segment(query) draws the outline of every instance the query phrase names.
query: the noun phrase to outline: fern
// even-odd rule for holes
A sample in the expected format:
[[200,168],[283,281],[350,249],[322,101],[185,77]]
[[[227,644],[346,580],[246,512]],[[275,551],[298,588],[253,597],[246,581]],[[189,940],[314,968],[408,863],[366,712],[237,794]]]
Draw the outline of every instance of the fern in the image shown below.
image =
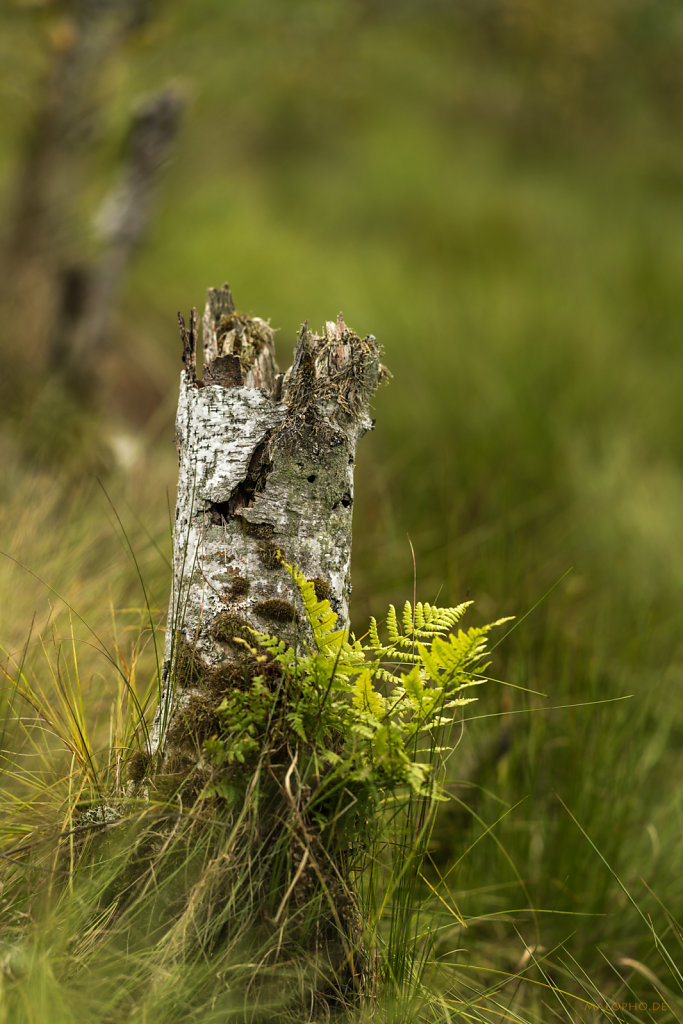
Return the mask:
[[[389,644],[381,643],[376,619],[371,618],[368,634],[369,643],[364,646],[364,650],[373,652],[379,660],[390,660],[399,664],[412,664],[416,662],[415,645],[418,640],[425,642],[450,631],[473,602],[464,602],[457,606],[446,608],[439,608],[426,603],[418,602],[413,610],[411,603],[406,601],[403,608],[401,625],[394,605],[390,605],[385,624]],[[381,671],[386,682],[394,682],[399,678],[385,667]]]
[[352,704],[362,715],[371,715],[379,724],[385,717],[385,701],[381,694],[374,687],[370,670],[366,668],[357,677],[353,689]]
[[267,633],[251,630],[259,649],[280,666],[283,680],[278,704],[266,697],[259,684],[250,701],[238,698],[223,704],[225,732],[221,738],[213,738],[206,750],[215,763],[232,763],[253,754],[277,721],[282,732],[272,743],[276,748],[283,743],[306,748],[316,765],[328,765],[331,785],[359,785],[378,799],[401,786],[420,796],[439,796],[432,765],[440,750],[438,731],[449,725],[459,708],[475,699],[462,692],[484,682],[488,633],[506,619],[481,627],[455,628],[472,602],[444,608],[422,603],[405,602],[400,617],[392,604],[385,619],[386,643],[381,639],[377,620],[372,618],[363,643],[337,627],[337,617],[326,599],[318,600],[314,585],[298,567],[282,562],[298,591],[313,643],[301,642],[297,650]]
[[317,648],[321,653],[335,656],[340,652],[347,654],[351,653],[352,648],[348,641],[348,633],[344,630],[336,630],[337,616],[326,599],[320,600],[316,596],[314,583],[308,580],[299,568],[283,562],[283,566],[297,585],[307,619],[312,631]]

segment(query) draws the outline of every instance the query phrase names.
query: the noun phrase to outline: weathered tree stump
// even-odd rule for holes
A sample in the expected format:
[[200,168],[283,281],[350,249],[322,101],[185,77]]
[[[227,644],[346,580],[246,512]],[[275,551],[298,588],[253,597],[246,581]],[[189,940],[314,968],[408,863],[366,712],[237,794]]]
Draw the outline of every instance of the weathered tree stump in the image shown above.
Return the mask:
[[[216,723],[212,711],[227,687],[245,687],[244,675],[255,662],[242,641],[255,642],[249,627],[279,637],[298,650],[315,644],[292,578],[281,561],[297,565],[338,616],[338,628],[348,629],[354,467],[357,442],[373,425],[368,408],[383,371],[378,343],[372,336],[361,339],[338,318],[316,336],[305,323],[296,343],[292,368],[279,374],[274,355],[273,332],[266,321],[237,313],[228,286],[210,290],[203,322],[204,380],[197,379],[198,315],[193,309],[188,329],[180,317],[184,348],[176,428],[179,457],[179,481],[174,534],[173,573],[160,704],[151,734],[157,777],[198,780],[200,785],[188,788],[191,799],[211,772],[202,743]],[[338,991],[366,992],[374,986],[372,956],[363,947],[357,901],[339,850],[323,841],[324,825],[307,817],[296,735],[278,741],[259,782],[258,819],[251,832],[260,838],[259,858],[277,849],[279,888],[262,917],[268,927],[282,928],[284,906],[295,905],[294,918],[309,922],[297,935],[297,946],[324,953],[326,976],[335,978]]]
[[295,614],[292,580],[282,567],[279,553],[313,579],[338,616],[338,628],[348,628],[354,467],[357,442],[373,425],[368,409],[382,373],[379,345],[371,335],[362,340],[339,319],[328,323],[320,337],[303,326],[296,344],[292,367],[281,375],[275,362],[273,331],[265,321],[236,313],[230,289],[210,289],[203,322],[204,380],[197,380],[198,315],[192,311],[189,329],[182,325],[184,351],[176,427],[179,456],[179,476],[173,548],[173,579],[168,621],[161,702],[153,732],[153,745],[171,753],[166,735],[178,707],[198,689],[190,684],[179,695],[171,684],[175,667],[190,651],[195,661],[214,667],[239,658],[243,650],[232,641],[246,635],[245,624],[290,640],[306,626]]

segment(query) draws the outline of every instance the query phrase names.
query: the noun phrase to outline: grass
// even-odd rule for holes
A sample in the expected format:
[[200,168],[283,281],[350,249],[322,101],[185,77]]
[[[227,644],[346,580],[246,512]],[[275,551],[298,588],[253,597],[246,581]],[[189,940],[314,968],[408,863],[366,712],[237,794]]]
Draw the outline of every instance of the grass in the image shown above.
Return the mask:
[[[6,927],[3,937],[4,1009],[7,1021],[74,1020],[303,1020],[301,1001],[317,982],[294,948],[283,966],[279,952],[252,924],[254,894],[268,884],[267,858],[246,858],[246,872],[225,904],[225,864],[249,836],[249,817],[232,823],[201,804],[182,814],[154,798],[138,807],[113,800],[125,815],[91,837],[83,823],[84,809],[110,803],[125,787],[125,761],[138,742],[141,705],[150,715],[156,689],[155,660],[142,609],[130,630],[115,629],[96,641],[98,657],[109,665],[109,701],[98,708],[89,695],[94,682],[100,694],[103,683],[84,674],[93,649],[86,646],[83,665],[74,638],[78,614],[67,608],[47,623],[48,636],[31,658],[31,643],[16,657],[4,720],[3,845]],[[518,1021],[608,1019],[615,1002],[627,1004],[622,1020],[676,1020],[681,991],[676,916],[656,897],[657,885],[621,873],[625,834],[629,841],[626,863],[652,861],[660,836],[654,827],[644,837],[627,831],[642,807],[636,787],[628,785],[628,763],[604,765],[604,750],[594,759],[582,733],[584,757],[594,765],[589,783],[583,775],[569,797],[562,769],[565,799],[550,790],[555,781],[529,775],[540,759],[513,737],[506,712],[495,711],[496,689],[492,683],[479,703],[468,707],[466,732],[454,738],[459,778],[429,832],[428,853],[421,868],[411,861],[415,832],[412,813],[394,823],[396,852],[372,868],[368,907],[374,906],[391,970],[374,1010],[338,1011],[339,1020],[497,1020],[502,1015]],[[619,731],[628,701],[614,703],[596,695],[582,705],[544,713],[540,696],[521,690],[507,713],[529,711],[533,739],[542,747],[550,717],[560,716],[565,732],[603,714],[603,722]],[[603,804],[595,793],[600,785],[617,785],[622,797],[610,807],[611,843],[604,843]],[[575,877],[554,884],[567,864],[561,848],[569,826],[574,834]],[[522,764],[528,797],[513,808],[505,804],[505,787],[521,788],[513,773]],[[590,894],[577,888],[588,869],[594,879]],[[589,949],[599,949],[601,963],[585,963]],[[138,851],[139,865],[131,871],[131,851]],[[501,647],[516,643],[516,629]]]
[[[239,305],[281,326],[281,363],[304,316],[316,324],[343,309],[348,323],[379,336],[395,379],[376,399],[377,432],[362,445],[355,484],[354,621],[413,591],[409,535],[417,556],[419,597],[452,601],[472,597],[483,620],[534,610],[496,652],[495,674],[520,689],[491,687],[472,713],[450,763],[452,800],[437,820],[420,895],[437,933],[422,979],[441,993],[435,1019],[614,1020],[580,1002],[645,1002],[649,1008],[618,1011],[625,1021],[680,1019],[679,953],[681,797],[677,756],[682,730],[680,584],[681,428],[681,147],[675,113],[679,91],[680,24],[673,5],[575,3],[543,18],[537,3],[507,4],[508,28],[448,18],[436,5],[361,15],[354,4],[297,3],[279,12],[261,3],[239,12],[208,2],[170,10],[109,74],[116,87],[111,130],[124,123],[126,97],[178,69],[195,83],[194,105],[160,200],[156,224],[128,279],[115,342],[139,370],[130,382],[110,352],[95,420],[80,434],[67,468],[59,457],[82,421],[47,392],[24,418],[4,422],[1,547],[64,595],[117,659],[117,646],[145,688],[155,668],[143,614],[138,577],[108,504],[91,476],[99,472],[129,533],[160,623],[168,587],[168,510],[176,483],[171,435],[179,357],[173,314],[200,301],[205,287],[229,277]],[[92,752],[106,751],[121,679],[79,618],[60,613],[54,593],[6,559],[0,567],[1,642],[15,657],[33,677],[46,693],[53,682],[36,639],[66,649],[74,629]],[[77,999],[66,942],[88,920],[85,898],[58,906],[37,946],[22,940],[32,965],[19,1013],[38,1021],[47,1005],[98,1020],[98,982],[162,968],[115,945],[89,959]],[[8,44],[2,89],[10,99],[0,147],[0,173],[8,184],[38,60],[38,36],[22,15],[11,24],[30,60],[19,66]],[[52,797],[36,801],[36,813],[67,815],[72,758],[47,739],[41,770]],[[32,351],[6,326],[7,367],[31,377]],[[6,749],[25,749],[17,699],[6,689]],[[108,437],[138,444],[131,469],[116,468]],[[197,965],[187,972],[187,992],[198,992],[208,971]],[[654,1010],[660,991],[671,1009]]]
[[[72,627],[68,654],[61,644],[41,645],[44,664],[30,667],[24,652],[5,672],[10,703],[3,720],[2,840],[6,925],[3,941],[3,1011],[8,1021],[38,1020],[48,1011],[54,1020],[143,1020],[163,1014],[163,1020],[303,1020],[328,1019],[330,998],[338,1020],[366,1015],[348,996],[340,968],[321,951],[313,957],[307,935],[326,916],[326,886],[304,901],[291,899],[299,871],[266,919],[262,911],[289,846],[297,841],[299,810],[289,825],[260,810],[270,802],[275,761],[259,756],[243,800],[226,804],[201,795],[195,802],[161,797],[162,776],[153,778],[148,796],[136,802],[126,785],[131,755],[154,708],[150,696],[158,692],[156,673],[145,690],[137,680],[138,643],[129,657],[117,643],[112,654],[98,637],[99,651],[110,664],[117,680],[108,722],[108,743],[99,748],[101,730],[87,701]],[[438,997],[427,977],[434,940],[421,903],[419,882],[436,806],[430,796],[399,793],[388,799],[386,821],[351,858],[364,911],[362,922],[379,948],[383,992],[378,1005],[368,1004],[368,1019],[400,1020],[427,1012]],[[280,753],[284,744],[274,729],[270,744]],[[296,792],[303,793],[306,776],[297,776]],[[294,756],[284,785],[297,764]]]

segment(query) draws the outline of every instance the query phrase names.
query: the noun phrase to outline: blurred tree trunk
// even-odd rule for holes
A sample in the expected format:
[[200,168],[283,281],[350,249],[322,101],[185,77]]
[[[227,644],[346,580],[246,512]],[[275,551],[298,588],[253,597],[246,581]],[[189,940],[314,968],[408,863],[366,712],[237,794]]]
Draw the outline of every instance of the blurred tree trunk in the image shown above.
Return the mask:
[[97,359],[105,342],[119,291],[133,254],[143,238],[151,216],[153,196],[159,173],[165,162],[176,135],[184,101],[182,93],[176,87],[166,87],[141,103],[133,113],[124,151],[120,179],[102,205],[97,218],[97,226],[100,237],[99,253],[85,265],[72,265],[61,271],[60,308],[48,335],[48,361],[50,369],[70,379],[82,380],[87,386],[92,377]]
[[[9,321],[20,318],[22,347],[15,362],[24,370],[12,384],[30,383],[41,370],[56,374],[83,398],[89,393],[95,354],[106,336],[119,286],[131,254],[147,227],[153,186],[177,132],[183,97],[175,89],[165,88],[134,112],[122,161],[121,179],[93,231],[83,212],[83,196],[89,184],[89,158],[103,134],[105,95],[102,83],[104,71],[149,13],[147,0],[124,0],[116,5],[95,0],[60,0],[51,7],[47,42],[47,65],[35,102],[9,205],[10,215],[0,251],[0,302]],[[30,352],[30,358],[22,368],[22,354]]]
[[[196,777],[201,790],[203,755],[198,711],[218,702],[216,681],[237,678],[245,665],[245,648],[234,641],[241,636],[250,641],[247,625],[284,638],[290,644],[313,643],[296,605],[298,594],[277,553],[298,566],[326,596],[338,617],[338,627],[349,629],[350,566],[354,466],[357,442],[372,425],[368,409],[380,376],[379,348],[372,335],[362,340],[341,321],[328,322],[320,337],[303,327],[296,344],[292,367],[283,376],[275,364],[272,329],[265,321],[236,314],[230,290],[210,290],[203,323],[204,380],[196,377],[197,315],[194,309],[187,331],[182,323],[184,361],[177,418],[179,477],[174,537],[173,582],[168,621],[162,698],[151,738],[161,771],[179,779]],[[317,829],[305,820],[305,809],[297,804],[293,846],[283,887],[288,892],[326,888],[315,933],[316,949],[326,948],[335,977],[344,974],[357,992],[370,986],[369,958],[360,950],[357,900],[340,863],[330,864],[330,852],[322,850]],[[287,817],[297,757],[291,753],[269,771],[276,783],[268,825]]]

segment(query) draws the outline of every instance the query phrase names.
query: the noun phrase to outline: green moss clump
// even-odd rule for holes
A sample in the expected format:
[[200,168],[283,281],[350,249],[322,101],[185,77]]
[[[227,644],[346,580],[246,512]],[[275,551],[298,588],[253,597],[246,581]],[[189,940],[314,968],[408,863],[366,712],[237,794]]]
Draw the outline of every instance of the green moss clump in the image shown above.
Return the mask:
[[260,617],[282,622],[292,622],[296,621],[297,615],[295,608],[290,602],[280,599],[269,599],[255,604],[254,610]]
[[331,590],[329,582],[320,577],[315,577],[309,581],[314,585],[315,594],[318,601],[328,600],[330,596]]
[[237,646],[242,646],[239,644],[235,644],[235,640],[242,639],[249,640],[251,636],[247,622],[239,616],[229,612],[225,612],[218,615],[211,625],[210,632],[213,638],[221,642]]

